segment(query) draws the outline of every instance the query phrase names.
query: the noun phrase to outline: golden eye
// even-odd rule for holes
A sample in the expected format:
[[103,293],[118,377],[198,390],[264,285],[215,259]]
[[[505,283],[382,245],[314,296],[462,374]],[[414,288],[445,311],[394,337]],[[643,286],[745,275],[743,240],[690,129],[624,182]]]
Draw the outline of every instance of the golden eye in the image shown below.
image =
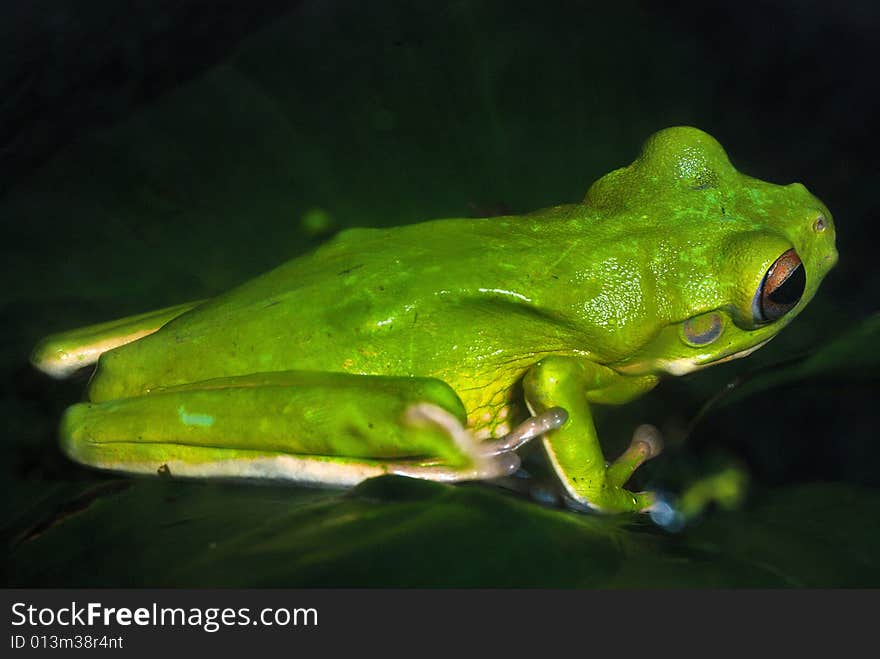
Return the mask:
[[806,274],[801,259],[793,248],[783,253],[770,267],[764,277],[753,299],[753,319],[759,324],[772,322],[780,318],[797,305],[804,293],[806,281]]
[[819,215],[816,219],[813,224],[813,230],[817,233],[824,232],[827,226],[827,221],[824,215]]

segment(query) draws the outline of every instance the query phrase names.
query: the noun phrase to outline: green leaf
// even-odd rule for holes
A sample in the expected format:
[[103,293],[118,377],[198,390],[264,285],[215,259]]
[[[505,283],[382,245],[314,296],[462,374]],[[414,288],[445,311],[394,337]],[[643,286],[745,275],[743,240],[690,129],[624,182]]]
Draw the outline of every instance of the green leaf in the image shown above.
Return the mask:
[[[875,514],[880,496],[841,485],[814,485],[773,492],[750,510],[712,516],[703,524],[676,535],[661,532],[643,517],[587,515],[544,507],[490,487],[479,485],[451,486],[396,477],[384,477],[366,482],[348,494],[297,488],[140,480],[113,480],[53,490],[56,505],[27,526],[6,530],[14,539],[9,558],[12,586],[411,586],[464,587],[855,586],[880,585],[880,531]],[[861,543],[846,542],[853,534],[863,538]]]

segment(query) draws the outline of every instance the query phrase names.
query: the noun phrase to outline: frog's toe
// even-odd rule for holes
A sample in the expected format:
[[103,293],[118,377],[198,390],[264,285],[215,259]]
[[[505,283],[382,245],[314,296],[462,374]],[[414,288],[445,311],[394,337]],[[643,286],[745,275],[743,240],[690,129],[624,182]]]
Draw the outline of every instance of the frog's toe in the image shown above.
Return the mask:
[[441,428],[463,454],[474,459],[482,455],[477,442],[459,420],[456,416],[445,409],[432,403],[418,403],[408,406],[403,416],[406,425],[415,426],[430,424]]
[[405,423],[415,426],[427,423],[441,428],[453,443],[465,462],[463,466],[430,465],[408,470],[405,474],[437,480],[482,480],[511,475],[520,468],[520,460],[514,452],[494,454],[486,452],[480,444],[455,416],[440,406],[429,403],[418,403],[408,407],[405,412]]
[[686,518],[680,509],[667,497],[659,493],[655,493],[654,498],[654,502],[642,512],[648,513],[652,521],[659,526],[670,532],[676,532],[681,530],[685,526]]
[[506,454],[496,457],[489,461],[474,462],[467,466],[451,466],[436,462],[397,461],[387,465],[386,473],[443,482],[475,481],[502,478],[516,473],[520,466],[520,459],[514,454]]
[[622,487],[629,479],[638,467],[648,460],[658,456],[662,451],[663,446],[661,433],[654,425],[644,424],[636,428],[629,446],[618,458],[607,467],[606,476],[608,483],[611,487]]
[[498,455],[516,451],[534,438],[561,427],[568,419],[568,414],[566,410],[560,407],[554,407],[540,414],[531,417],[522,423],[506,435],[496,440],[482,442],[479,449],[487,455]]

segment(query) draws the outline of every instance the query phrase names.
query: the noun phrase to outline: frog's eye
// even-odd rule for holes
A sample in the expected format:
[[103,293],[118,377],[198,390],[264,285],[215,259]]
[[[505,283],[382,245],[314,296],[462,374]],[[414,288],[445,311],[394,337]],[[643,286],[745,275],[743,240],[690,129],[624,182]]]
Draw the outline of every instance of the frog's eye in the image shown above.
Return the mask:
[[794,249],[789,249],[780,256],[769,268],[756,292],[753,302],[753,316],[756,323],[767,323],[772,322],[780,318],[798,304],[805,290],[806,278],[805,270],[801,260]]

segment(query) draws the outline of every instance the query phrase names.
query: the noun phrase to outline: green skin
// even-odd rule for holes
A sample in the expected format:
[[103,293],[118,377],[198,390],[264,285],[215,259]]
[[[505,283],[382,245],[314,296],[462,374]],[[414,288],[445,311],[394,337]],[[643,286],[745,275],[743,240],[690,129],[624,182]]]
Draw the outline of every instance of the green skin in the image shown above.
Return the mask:
[[[442,480],[492,477],[495,458],[482,455],[479,443],[503,436],[515,424],[556,407],[565,408],[568,420],[540,437],[566,497],[575,506],[610,512],[648,510],[656,502],[652,492],[631,493],[623,486],[638,465],[658,451],[651,441],[636,439],[624,455],[607,465],[592,422],[592,404],[622,404],[652,389],[663,374],[677,375],[746,354],[771,339],[805,307],[837,259],[833,219],[827,208],[800,184],[780,186],[739,174],[715,139],[694,128],[676,126],[651,135],[636,161],[595,181],[583,203],[551,207],[522,216],[439,220],[388,229],[348,229],[324,245],[216,298],[49,337],[35,349],[34,364],[58,377],[100,357],[89,387],[89,402],[71,406],[62,423],[62,449],[76,461],[106,469],[178,475],[286,479],[312,484],[349,485],[377,473],[401,473]],[[755,298],[770,267],[792,247],[802,261],[807,280],[797,303],[777,320],[755,319]]]

